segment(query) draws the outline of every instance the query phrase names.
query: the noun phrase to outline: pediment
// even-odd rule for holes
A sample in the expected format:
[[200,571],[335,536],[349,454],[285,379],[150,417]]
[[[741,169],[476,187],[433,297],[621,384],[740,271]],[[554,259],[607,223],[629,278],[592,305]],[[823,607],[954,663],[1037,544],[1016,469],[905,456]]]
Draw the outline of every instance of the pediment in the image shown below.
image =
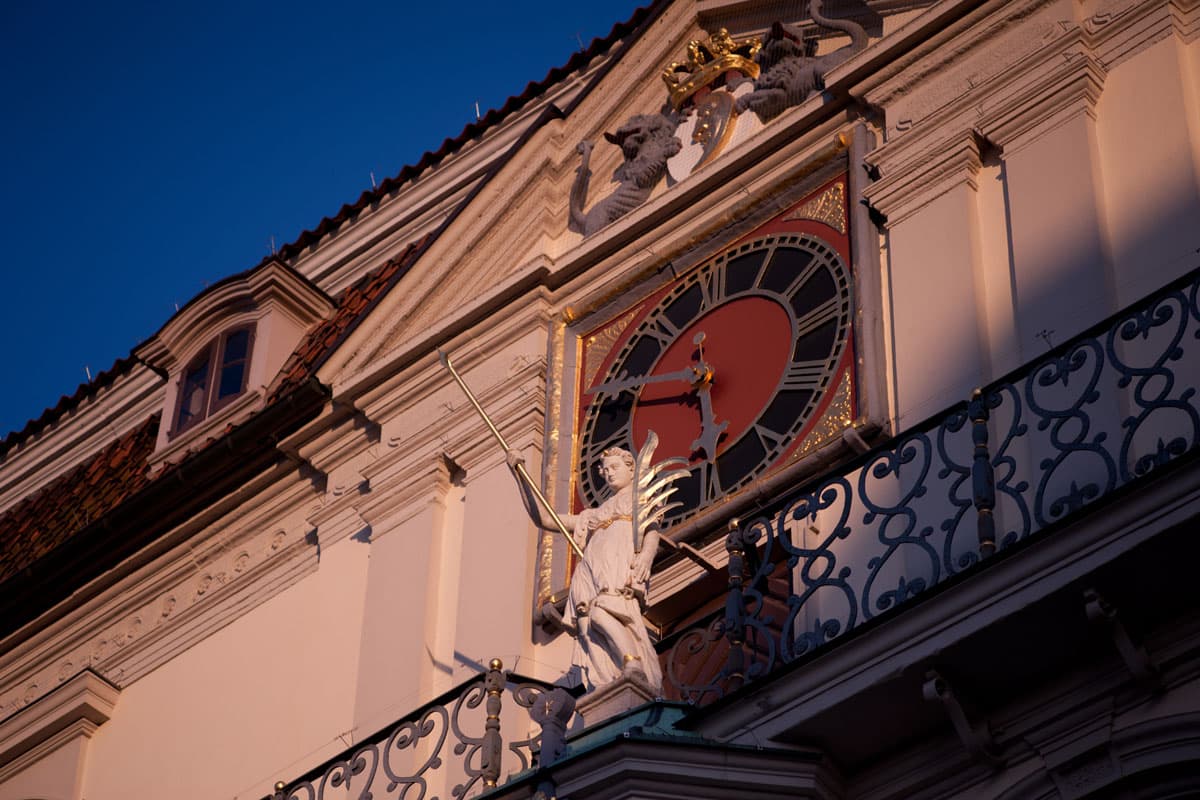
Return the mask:
[[[809,13],[797,14],[795,4],[736,2],[674,3],[646,21],[587,68],[563,80],[580,82],[580,90],[549,108],[447,226],[395,292],[386,297],[363,330],[328,366],[322,378],[336,385],[375,368],[384,355],[452,330],[454,320],[477,314],[506,294],[552,274],[565,262],[598,262],[643,209],[749,150],[750,144],[772,126],[789,125],[790,111],[802,106],[820,107],[823,77],[857,54],[884,30],[882,9],[895,10],[897,4],[865,0],[823,0],[830,7],[825,26],[815,25]],[[584,161],[592,174],[586,186],[579,181]],[[903,4],[913,13],[930,1]]]

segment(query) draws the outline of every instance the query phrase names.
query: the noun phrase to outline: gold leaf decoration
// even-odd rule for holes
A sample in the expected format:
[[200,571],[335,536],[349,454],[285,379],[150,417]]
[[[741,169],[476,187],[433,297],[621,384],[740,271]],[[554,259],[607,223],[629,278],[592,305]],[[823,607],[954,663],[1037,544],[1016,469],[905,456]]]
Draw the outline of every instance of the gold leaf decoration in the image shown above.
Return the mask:
[[636,311],[631,311],[619,319],[587,338],[584,343],[584,357],[586,368],[584,389],[594,385],[600,364],[605,356],[619,337],[634,318]]
[[818,196],[806,203],[785,219],[792,220],[812,220],[825,224],[844,235],[846,231],[845,185],[840,181]]
[[792,456],[792,460],[799,460],[839,437],[844,429],[854,422],[854,411],[851,398],[851,382],[849,369],[843,375],[835,395],[820,419]]

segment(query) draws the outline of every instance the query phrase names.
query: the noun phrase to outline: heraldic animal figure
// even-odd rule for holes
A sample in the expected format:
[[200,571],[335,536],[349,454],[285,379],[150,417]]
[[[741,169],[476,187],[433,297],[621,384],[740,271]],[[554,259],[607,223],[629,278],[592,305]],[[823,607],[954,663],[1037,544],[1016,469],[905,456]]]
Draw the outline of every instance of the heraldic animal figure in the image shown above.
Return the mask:
[[868,34],[861,24],[846,20],[837,20],[825,17],[822,11],[823,0],[810,0],[810,14],[814,22],[823,27],[844,32],[850,36],[851,43],[823,56],[815,56],[817,41],[813,38],[805,38],[797,27],[778,22],[774,23],[756,58],[762,70],[759,77],[754,81],[754,91],[738,99],[736,108],[739,113],[749,110],[754,111],[763,122],[767,122],[789,108],[800,104],[813,93],[824,88],[824,77],[826,73],[866,47],[868,43]]
[[621,147],[625,160],[612,177],[619,184],[616,190],[585,213],[584,206],[592,173],[589,165],[593,142],[581,141],[576,150],[583,156],[569,198],[569,229],[587,236],[605,227],[631,211],[647,200],[654,188],[666,173],[667,161],[683,148],[675,134],[676,122],[661,114],[646,114],[633,116],[613,134],[605,133],[605,139]]
[[[627,449],[613,448],[604,451],[597,467],[613,493],[601,504],[578,514],[560,514],[562,523],[584,550],[570,583],[562,625],[575,636],[573,663],[580,667],[589,690],[625,677],[645,684],[656,693],[662,689],[662,675],[655,650],[642,619],[652,564],[660,541],[659,526],[663,516],[681,504],[669,502],[675,480],[688,474],[685,459],[668,459],[656,464],[650,463],[659,439],[652,431],[636,459]],[[537,526],[554,530],[552,517],[536,501],[524,483],[518,479],[527,511]],[[510,450],[508,460],[515,473],[521,454]]]

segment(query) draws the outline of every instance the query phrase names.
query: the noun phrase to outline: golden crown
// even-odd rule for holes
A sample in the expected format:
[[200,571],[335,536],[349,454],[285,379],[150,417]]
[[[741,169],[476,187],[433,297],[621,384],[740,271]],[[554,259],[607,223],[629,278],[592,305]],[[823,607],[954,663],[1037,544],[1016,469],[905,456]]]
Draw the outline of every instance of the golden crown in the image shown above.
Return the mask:
[[662,76],[668,88],[672,106],[678,111],[693,94],[715,82],[729,70],[735,70],[754,80],[759,74],[759,65],[754,61],[754,57],[762,47],[761,39],[754,37],[741,41],[735,41],[724,27],[716,33],[710,35],[707,43],[696,40],[690,41],[687,47],[688,58],[687,62],[674,62],[663,71]]

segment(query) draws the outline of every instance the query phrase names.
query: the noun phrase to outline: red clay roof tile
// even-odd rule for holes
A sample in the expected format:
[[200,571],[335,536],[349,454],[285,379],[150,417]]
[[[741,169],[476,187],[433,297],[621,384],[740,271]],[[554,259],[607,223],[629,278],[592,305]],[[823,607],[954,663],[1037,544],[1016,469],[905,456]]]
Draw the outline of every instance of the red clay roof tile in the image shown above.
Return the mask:
[[105,514],[148,484],[147,459],[153,450],[158,429],[159,415],[154,415],[137,428],[112,443],[93,457],[0,515],[0,582],[4,581],[63,543],[79,530]]

